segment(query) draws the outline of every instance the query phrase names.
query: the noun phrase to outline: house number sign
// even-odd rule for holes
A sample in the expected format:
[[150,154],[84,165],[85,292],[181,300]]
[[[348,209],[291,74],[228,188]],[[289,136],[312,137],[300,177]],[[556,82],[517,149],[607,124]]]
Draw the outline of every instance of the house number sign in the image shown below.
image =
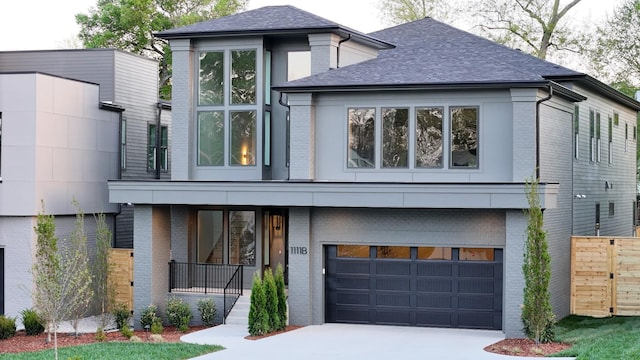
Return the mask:
[[308,253],[307,247],[293,246],[291,247],[290,248],[290,254],[295,255],[307,255]]

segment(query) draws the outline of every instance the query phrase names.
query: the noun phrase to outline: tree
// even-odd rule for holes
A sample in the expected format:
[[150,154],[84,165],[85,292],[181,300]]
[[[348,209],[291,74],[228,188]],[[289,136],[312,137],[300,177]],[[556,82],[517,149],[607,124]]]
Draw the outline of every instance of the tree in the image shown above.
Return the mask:
[[524,327],[525,335],[537,343],[553,341],[554,335],[555,318],[550,301],[549,287],[551,272],[550,258],[546,236],[546,231],[543,230],[543,215],[537,190],[538,179],[526,181],[526,191],[529,207],[527,211],[528,221],[526,242],[522,269],[525,281],[524,298],[521,317]]
[[63,246],[62,258],[62,269],[69,277],[65,285],[70,290],[65,294],[64,301],[69,308],[69,312],[76,337],[77,337],[79,320],[86,312],[89,307],[93,295],[92,284],[92,279],[87,251],[87,238],[84,229],[84,214],[76,200],[72,200],[77,211],[76,218],[69,242]]
[[273,274],[272,270],[270,269],[265,270],[263,283],[265,294],[266,304],[265,304],[268,317],[269,327],[268,332],[276,331],[280,328],[281,322],[279,316],[278,305],[279,307],[278,301],[277,286]]
[[601,78],[611,83],[617,89],[632,97],[640,84],[640,0],[625,0],[620,6],[616,7],[612,16],[608,18],[606,22],[596,30],[597,34],[594,48],[590,49],[590,58],[596,74]]
[[76,23],[82,27],[78,36],[86,48],[117,48],[159,60],[159,74],[160,96],[166,99],[170,99],[171,93],[171,60],[170,49],[167,41],[154,37],[152,33],[187,25],[232,14],[245,9],[249,0],[98,0],[97,5],[89,9],[88,13],[76,14]]
[[442,0],[379,0],[377,5],[383,21],[389,24],[396,25],[421,19],[427,17],[431,17],[441,21],[448,22],[454,18],[450,15],[454,13],[452,5],[452,1]]
[[574,0],[561,4],[561,0],[477,0],[476,6],[471,8],[478,16],[479,21],[478,26],[483,34],[495,41],[514,48],[520,48],[543,60],[548,57],[550,49],[579,53],[585,41],[583,36],[566,22],[566,15],[582,0]]
[[269,328],[269,316],[266,309],[266,303],[265,286],[260,277],[258,272],[256,271],[253,277],[253,282],[250,299],[250,307],[248,317],[248,333],[253,336],[263,335],[267,333]]
[[278,330],[285,329],[287,324],[287,308],[284,277],[284,273],[282,264],[278,264],[275,275],[275,282],[277,291],[278,303],[278,313],[280,321],[280,325]]
[[92,265],[93,286],[94,296],[100,315],[101,328],[105,329],[109,322],[111,315],[110,311],[112,306],[115,302],[115,290],[110,282],[110,276],[112,273],[114,265],[111,261],[110,257],[112,234],[107,225],[105,215],[101,213],[94,216],[97,225],[96,234],[96,255]]
[[80,213],[76,218],[76,225],[72,234],[71,240],[60,249],[58,247],[58,239],[55,234],[55,216],[44,214],[44,201],[42,207],[42,212],[38,214],[36,225],[34,229],[37,237],[36,244],[36,257],[32,268],[33,280],[35,287],[33,295],[34,307],[45,323],[48,334],[48,341],[51,341],[51,333],[53,333],[55,359],[58,360],[57,341],[57,328],[60,321],[78,313],[91,297],[91,285],[86,248],[86,239],[82,225],[84,220]]

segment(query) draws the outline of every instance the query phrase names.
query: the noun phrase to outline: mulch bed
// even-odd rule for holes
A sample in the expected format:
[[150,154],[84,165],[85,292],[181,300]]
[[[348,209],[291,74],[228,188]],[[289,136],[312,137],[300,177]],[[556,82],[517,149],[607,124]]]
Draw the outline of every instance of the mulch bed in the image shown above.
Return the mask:
[[284,333],[286,332],[295,330],[300,328],[303,326],[298,326],[290,325],[285,328],[285,329],[269,333],[264,335],[258,336],[246,336],[245,339],[250,340],[259,340],[268,337]]
[[504,355],[534,357],[544,357],[561,351],[570,348],[570,344],[552,342],[548,343],[536,344],[535,341],[528,339],[505,339],[484,348],[485,351]]

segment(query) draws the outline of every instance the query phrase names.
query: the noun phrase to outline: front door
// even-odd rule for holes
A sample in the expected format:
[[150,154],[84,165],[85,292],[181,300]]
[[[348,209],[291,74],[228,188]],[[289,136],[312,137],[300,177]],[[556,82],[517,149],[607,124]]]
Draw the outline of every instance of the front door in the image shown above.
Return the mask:
[[282,267],[285,274],[285,279],[287,279],[286,233],[285,211],[274,210],[269,212],[265,219],[268,219],[266,226],[268,230],[268,238],[265,238],[265,267],[270,267],[274,272],[280,264]]

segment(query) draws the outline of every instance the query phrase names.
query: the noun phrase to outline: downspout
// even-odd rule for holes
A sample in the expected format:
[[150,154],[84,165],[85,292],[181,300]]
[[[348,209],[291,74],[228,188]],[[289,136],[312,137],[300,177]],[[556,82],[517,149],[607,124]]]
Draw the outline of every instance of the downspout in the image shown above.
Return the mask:
[[549,91],[549,95],[546,97],[541,99],[536,102],[536,179],[539,183],[540,179],[540,107],[541,103],[545,102],[549,100],[553,97],[553,89],[551,85],[548,86]]
[[155,138],[156,136],[155,157],[155,178],[160,180],[161,176],[161,171],[160,167],[161,163],[161,158],[160,154],[161,146],[161,138],[160,140],[161,132],[161,123],[162,105],[159,101],[157,104],[157,108],[156,131]]
[[350,40],[351,38],[351,34],[347,34],[349,35],[347,37],[342,39],[338,42],[337,51],[337,61],[336,68],[340,68],[340,48],[342,43]]

